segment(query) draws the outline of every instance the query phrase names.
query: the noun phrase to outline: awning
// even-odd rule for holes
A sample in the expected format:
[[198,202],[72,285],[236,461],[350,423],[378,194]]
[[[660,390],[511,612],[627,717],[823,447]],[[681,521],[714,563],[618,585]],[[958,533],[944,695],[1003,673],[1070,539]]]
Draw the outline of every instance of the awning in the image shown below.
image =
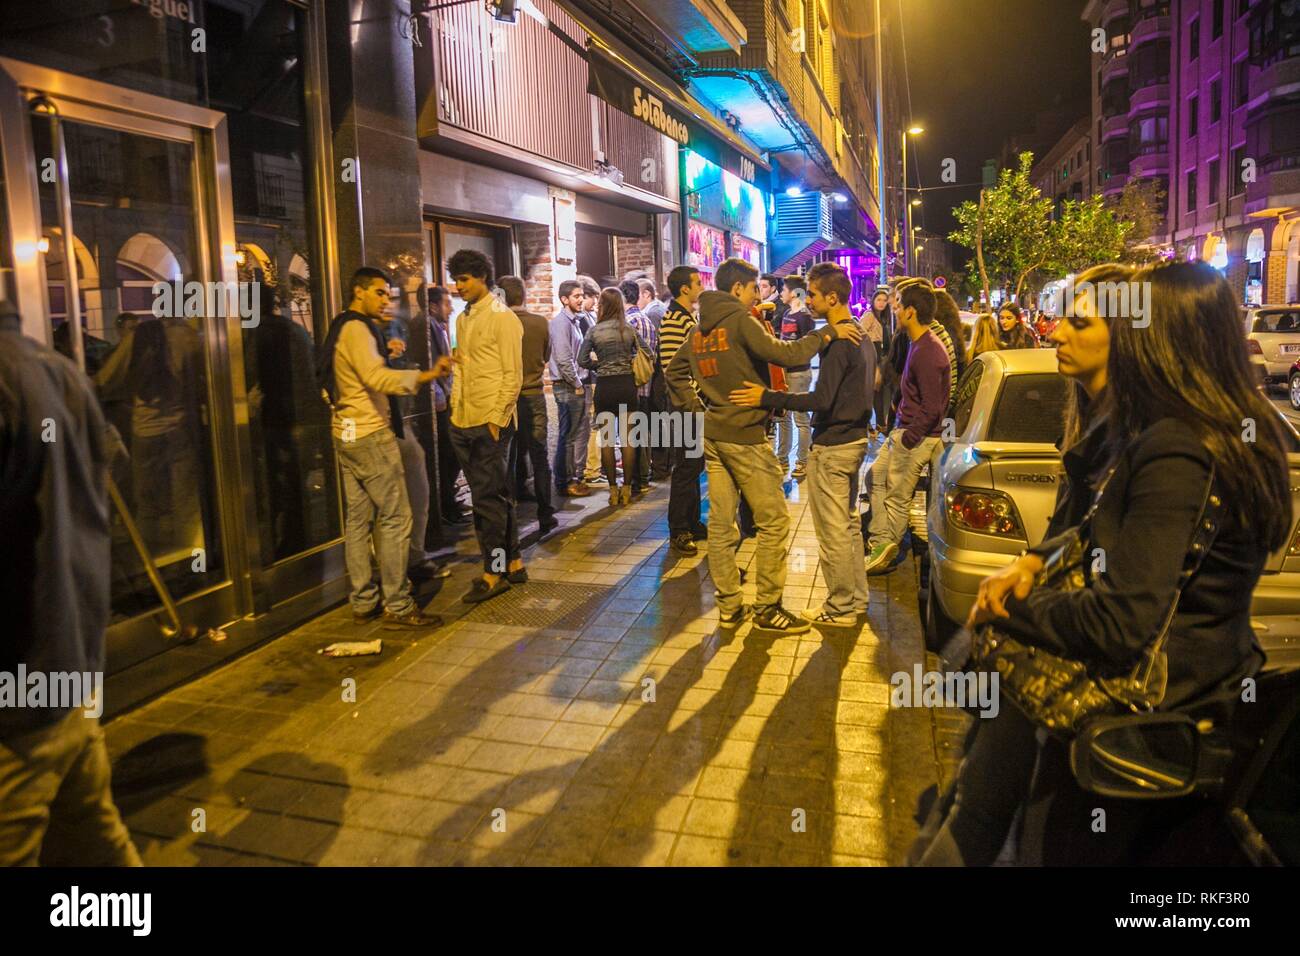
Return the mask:
[[634,67],[609,50],[589,42],[587,48],[589,71],[588,91],[620,111],[632,116],[747,182],[754,184],[758,168],[767,171],[771,168],[753,151],[748,148],[702,106],[691,99],[639,74]]

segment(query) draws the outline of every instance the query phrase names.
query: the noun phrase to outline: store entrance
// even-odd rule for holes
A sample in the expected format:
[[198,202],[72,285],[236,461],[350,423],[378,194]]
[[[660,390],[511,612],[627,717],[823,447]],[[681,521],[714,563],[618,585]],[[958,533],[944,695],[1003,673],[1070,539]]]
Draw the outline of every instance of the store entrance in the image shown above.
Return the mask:
[[[225,151],[223,122],[217,114],[2,59],[1,110],[19,110],[24,122],[4,125],[5,203],[18,237],[25,223],[36,237],[37,256],[15,260],[15,282],[26,329],[32,334],[34,313],[44,313],[43,337],[83,368],[95,386],[116,446],[110,473],[112,554],[108,670],[117,672],[234,618],[241,602],[232,582],[240,580],[240,555],[227,542],[239,540],[240,496],[222,491],[238,489],[238,456],[225,401],[213,400],[231,389],[225,357],[232,330],[237,343],[240,322],[256,321],[256,306],[237,284],[233,261],[224,262],[221,231],[231,225],[229,172],[217,161]],[[151,100],[148,114],[138,110],[142,100]]]

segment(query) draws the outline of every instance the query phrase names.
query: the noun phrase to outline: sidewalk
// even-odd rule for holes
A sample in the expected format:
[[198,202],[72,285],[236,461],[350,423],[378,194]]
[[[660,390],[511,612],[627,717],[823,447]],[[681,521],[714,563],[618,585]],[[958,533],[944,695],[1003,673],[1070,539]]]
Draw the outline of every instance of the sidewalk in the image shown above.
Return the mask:
[[[108,725],[115,794],[146,863],[166,865],[441,865],[510,864],[609,865],[898,864],[911,843],[917,797],[939,774],[930,712],[889,709],[889,676],[923,658],[911,560],[886,577],[874,577],[868,624],[783,638],[745,626],[732,634],[718,631],[706,558],[678,559],[667,547],[665,484],[631,507],[611,512],[599,490],[589,499],[566,499],[558,532],[536,545],[532,505],[520,506],[531,582],[475,609],[458,601],[478,568],[472,531],[462,532],[453,577],[434,584],[429,610],[445,617],[445,626],[425,634],[353,626],[346,605]],[[794,610],[819,603],[824,595],[810,513],[802,500],[790,501],[794,535],[785,602]],[[381,656],[328,660],[315,652],[332,641],[384,638]],[[754,542],[740,549],[741,567],[751,564]],[[355,684],[355,703],[342,699]]]

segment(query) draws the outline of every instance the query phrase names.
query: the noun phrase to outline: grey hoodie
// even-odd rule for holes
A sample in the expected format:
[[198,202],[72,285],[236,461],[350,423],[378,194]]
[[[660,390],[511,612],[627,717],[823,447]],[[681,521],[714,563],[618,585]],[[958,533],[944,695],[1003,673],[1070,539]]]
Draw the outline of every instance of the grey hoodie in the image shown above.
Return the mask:
[[735,297],[723,292],[705,291],[699,299],[699,321],[667,367],[666,380],[676,407],[699,411],[701,404],[690,384],[694,380],[705,405],[704,438],[736,444],[757,444],[766,441],[765,426],[771,410],[731,405],[729,399],[730,392],[748,382],[768,384],[768,364],[787,367],[806,365],[822,346],[830,343],[835,336],[823,327],[795,341],[783,342],[773,336]]

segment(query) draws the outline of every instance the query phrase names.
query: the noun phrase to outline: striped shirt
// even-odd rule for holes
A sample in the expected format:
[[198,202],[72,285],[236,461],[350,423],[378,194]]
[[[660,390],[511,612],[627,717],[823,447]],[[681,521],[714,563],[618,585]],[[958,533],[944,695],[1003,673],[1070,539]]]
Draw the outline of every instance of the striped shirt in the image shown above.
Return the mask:
[[950,366],[950,372],[948,384],[948,403],[950,407],[955,397],[959,366],[958,361],[958,356],[950,335],[944,326],[936,320],[930,324],[929,331],[933,333],[943,346],[948,355]]
[[[627,321],[649,347],[651,357],[655,356],[658,345],[658,333],[651,318],[634,305],[628,307],[626,311]],[[649,397],[652,384],[648,382],[638,388],[638,397]]]
[[688,338],[697,321],[692,311],[683,307],[675,298],[670,303],[660,324],[658,351],[658,360],[666,376],[668,366],[677,352]]

